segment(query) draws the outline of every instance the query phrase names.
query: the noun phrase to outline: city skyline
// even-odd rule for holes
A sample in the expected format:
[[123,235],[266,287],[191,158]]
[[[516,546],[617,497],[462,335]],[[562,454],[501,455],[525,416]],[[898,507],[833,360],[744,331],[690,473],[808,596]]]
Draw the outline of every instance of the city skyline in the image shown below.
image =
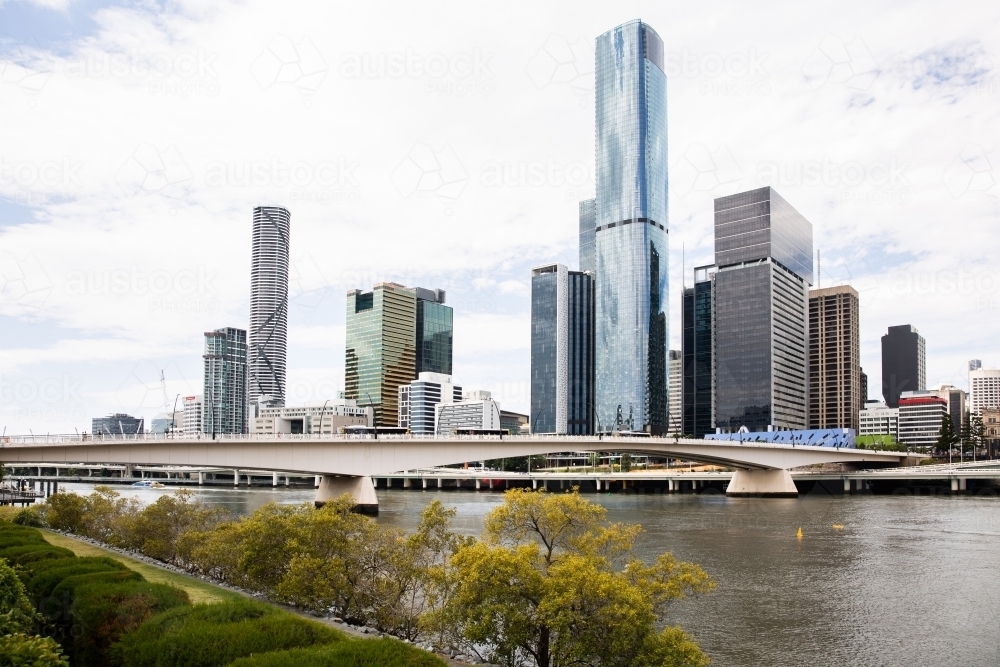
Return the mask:
[[[455,374],[465,385],[489,389],[505,409],[529,411],[529,267],[549,260],[576,269],[579,202],[593,196],[593,176],[577,177],[575,168],[592,164],[592,64],[569,48],[588,44],[609,27],[638,16],[658,29],[666,45],[669,92],[671,195],[669,349],[680,349],[681,257],[689,267],[711,262],[711,200],[772,182],[813,225],[823,257],[822,286],[848,282],[860,292],[861,355],[873,399],[881,385],[878,340],[889,326],[912,323],[927,340],[927,385],[946,382],[966,388],[968,358],[997,366],[1000,279],[989,266],[988,241],[997,221],[989,120],[998,94],[994,73],[982,60],[998,50],[986,29],[945,20],[922,38],[896,36],[873,25],[864,33],[827,8],[815,31],[789,38],[766,26],[771,9],[753,19],[761,29],[752,37],[738,37],[750,14],[731,6],[713,23],[699,27],[683,7],[652,11],[628,8],[546,16],[508,45],[499,37],[504,28],[477,24],[474,39],[406,14],[372,45],[316,27],[304,35],[294,5],[286,22],[267,26],[277,38],[222,49],[212,36],[183,30],[174,42],[146,14],[110,8],[91,22],[123,21],[148,43],[119,45],[89,27],[68,37],[26,20],[0,57],[29,71],[49,72],[43,85],[5,78],[0,95],[23,136],[60,136],[84,117],[93,124],[117,123],[123,130],[106,148],[90,142],[110,132],[97,131],[53,144],[6,136],[0,185],[1,314],[6,342],[0,359],[6,432],[86,426],[92,416],[122,411],[149,419],[164,408],[158,373],[165,370],[168,399],[200,393],[201,332],[249,322],[249,210],[260,201],[285,205],[297,218],[291,262],[288,404],[320,400],[343,388],[343,293],[383,280],[441,286],[455,305]],[[461,76],[352,76],[352,57],[376,59],[409,49],[418,54],[468,55],[494,85],[492,96],[449,95],[442,84],[472,83]],[[191,77],[100,74],[100,55],[131,49],[144,58],[198,56],[219,92],[198,97]],[[383,137],[350,129],[386,120],[366,103],[383,97],[416,113]],[[107,87],[148,120],[143,129],[127,127],[115,111],[100,118],[90,96]],[[267,73],[283,38],[302,56],[303,77]],[[260,145],[238,147],[250,126],[238,118],[216,141],[220,119],[247,98],[262,104],[246,113]],[[203,134],[184,111],[197,103],[213,132]],[[295,187],[289,174],[295,165],[312,169],[312,181]],[[308,79],[313,48],[325,65],[323,80]],[[258,132],[285,115],[296,121],[285,133]],[[531,114],[509,116],[511,104],[528,101]],[[421,131],[429,115],[442,114],[439,128]],[[164,26],[180,26],[185,17],[168,11]],[[258,26],[261,17],[237,11],[240,22]],[[948,129],[931,137],[921,130],[930,123]],[[758,78],[737,75],[736,66],[757,69]],[[552,62],[581,70],[579,82]],[[30,11],[7,3],[0,14]],[[967,326],[953,327],[956,307]],[[60,109],[73,106],[73,125]],[[717,60],[725,71],[709,77]],[[848,74],[833,65],[846,58]]]

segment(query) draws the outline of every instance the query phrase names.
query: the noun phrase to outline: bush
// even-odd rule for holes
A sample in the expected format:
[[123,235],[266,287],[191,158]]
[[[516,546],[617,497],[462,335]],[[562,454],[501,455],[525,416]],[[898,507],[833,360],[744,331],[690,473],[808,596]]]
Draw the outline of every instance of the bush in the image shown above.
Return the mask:
[[13,569],[4,560],[0,559],[0,635],[18,633],[33,630],[38,620],[34,610],[26,593],[24,586]]
[[59,493],[50,496],[40,508],[43,513],[45,521],[51,528],[80,534],[84,525],[85,515],[84,499],[79,495],[72,493]]
[[0,549],[0,558],[4,558],[13,564],[22,564],[32,562],[39,560],[69,558],[75,557],[74,553],[67,549],[46,544],[29,544],[20,546],[8,547],[4,549]]
[[0,637],[0,667],[69,667],[69,662],[61,653],[60,645],[52,639],[22,634],[13,634]]
[[124,566],[104,557],[96,558],[79,558],[39,561],[31,564],[33,576],[25,583],[28,593],[38,599],[48,597],[56,587],[66,578],[77,575],[119,570],[125,570]]
[[0,525],[0,549],[31,544],[47,544],[39,531],[33,528],[25,527],[6,522]]
[[112,663],[126,667],[208,667],[225,665],[238,658],[265,652],[333,643],[342,639],[342,634],[334,629],[292,615],[272,607],[251,601],[233,601],[209,605],[176,608],[151,618],[112,647]]
[[444,667],[445,663],[435,655],[393,639],[370,639],[345,641],[328,646],[272,652],[239,659],[231,663],[229,667],[285,667],[290,664],[299,667]]
[[[187,593],[171,586],[140,581],[117,582],[113,583],[88,581],[76,587],[70,613],[72,627],[68,635],[73,640],[66,645],[75,666],[100,666],[110,664],[110,647],[124,635],[136,629],[148,618],[166,610],[190,604]],[[102,575],[84,575],[94,577]]]
[[30,508],[26,507],[19,510],[14,516],[12,520],[14,524],[29,527],[41,527],[45,525],[44,521],[39,511],[35,508]]

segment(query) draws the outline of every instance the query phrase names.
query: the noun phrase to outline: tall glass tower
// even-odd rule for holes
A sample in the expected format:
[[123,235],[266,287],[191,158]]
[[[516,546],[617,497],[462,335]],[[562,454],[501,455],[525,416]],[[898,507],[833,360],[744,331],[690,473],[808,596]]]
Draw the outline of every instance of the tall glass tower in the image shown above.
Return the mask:
[[595,422],[599,431],[626,430],[666,433],[668,429],[667,315],[668,275],[666,77],[663,70],[663,42],[653,29],[637,19],[606,32],[596,40],[596,346]]
[[262,206],[254,208],[252,241],[250,323],[248,346],[248,361],[249,379],[248,398],[253,410],[260,401],[272,406],[283,406],[286,386],[286,363],[290,214],[286,208]]
[[205,333],[205,349],[203,357],[204,373],[204,383],[202,431],[207,434],[239,434],[248,432],[247,413],[247,332],[241,329],[228,327]]

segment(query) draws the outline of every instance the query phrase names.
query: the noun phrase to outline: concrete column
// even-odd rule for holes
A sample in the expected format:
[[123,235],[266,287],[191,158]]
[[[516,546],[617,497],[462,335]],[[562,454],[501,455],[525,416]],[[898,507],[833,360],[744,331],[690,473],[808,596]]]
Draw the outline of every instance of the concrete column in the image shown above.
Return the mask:
[[560,480],[559,484],[561,485],[559,487],[561,490],[565,488],[565,480]]
[[668,479],[668,492],[671,493],[675,491],[675,483],[673,479]]
[[412,479],[410,478],[405,478],[403,481],[403,488],[406,489],[412,488]]
[[234,472],[234,486],[238,486],[239,484],[239,480],[240,472],[238,469],[234,469],[233,474]]
[[844,489],[843,489],[845,494],[849,494],[851,491],[851,480],[847,478],[845,478],[843,482]]
[[278,473],[273,471],[272,476],[272,487],[277,487],[278,485]]
[[284,477],[284,483],[286,487],[290,487],[290,477],[291,476],[286,473]]
[[493,480],[491,477],[488,481],[488,485],[490,490],[494,489],[493,488]]
[[442,486],[443,482],[441,477],[438,477],[437,480],[437,487],[438,489],[442,488]]
[[315,488],[319,488],[321,481],[322,476],[318,475],[316,475],[314,479],[314,484]]
[[52,494],[57,494],[58,492],[58,481],[53,481]]
[[41,467],[38,467],[37,470],[38,471],[37,474],[38,477],[41,477]]
[[967,479],[965,478],[959,478],[958,483],[959,481],[959,490],[962,491],[966,491],[967,489]]
[[790,474],[788,470],[779,469],[751,470],[737,469],[734,473],[731,481],[727,489],[727,496],[776,497],[797,497],[798,493]]
[[315,504],[318,508],[330,501],[335,500],[346,493],[351,495],[355,502],[354,511],[364,514],[378,515],[378,502],[372,478],[368,477],[352,477],[328,475],[323,475],[320,488],[316,492]]
[[478,478],[476,478],[475,483],[475,488],[477,491],[480,490],[481,486],[481,480]]
[[423,489],[427,489],[428,485],[428,481],[426,478],[422,478],[422,483]]
[[532,478],[532,490],[537,489],[537,479]]
[[595,480],[596,484],[596,490],[599,491],[601,490],[601,481],[599,478]]
[[202,471],[197,472],[198,478],[198,485],[203,485],[204,483],[204,472]]
[[958,485],[959,480],[958,479],[953,477],[950,481],[951,481],[951,490],[953,493],[958,491],[959,490]]

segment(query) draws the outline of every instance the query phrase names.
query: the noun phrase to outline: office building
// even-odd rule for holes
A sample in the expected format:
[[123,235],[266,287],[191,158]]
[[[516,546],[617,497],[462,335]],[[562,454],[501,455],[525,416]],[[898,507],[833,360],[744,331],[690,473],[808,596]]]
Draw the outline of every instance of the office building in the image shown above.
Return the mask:
[[682,355],[680,350],[668,350],[668,373],[669,377],[668,386],[668,420],[670,433],[682,433]]
[[714,344],[715,336],[714,309],[714,266],[695,267],[693,287],[684,289],[682,308],[682,433],[701,438],[706,434],[715,432],[715,378]]
[[904,392],[921,391],[926,390],[925,341],[916,328],[910,325],[901,325],[888,327],[888,333],[881,338],[882,352],[882,392],[883,398],[889,407],[899,407],[899,397]]
[[866,373],[861,369],[860,377],[861,383],[861,389],[860,391],[862,404],[868,403],[868,377]]
[[449,403],[439,403],[435,407],[436,434],[440,436],[454,435],[461,430],[489,430],[493,431],[501,429],[501,422],[499,406],[492,398],[490,392],[481,390],[467,393],[461,401]]
[[144,434],[144,419],[134,417],[124,413],[114,413],[105,417],[95,418],[92,419],[92,434],[95,436],[124,436]]
[[862,389],[860,358],[859,315],[859,299],[857,291],[849,286],[814,289],[809,292],[809,424],[810,429],[841,428],[858,429],[858,415],[866,399]]
[[185,435],[193,435],[203,433],[203,395],[193,395],[184,397],[183,402],[184,407],[183,414],[182,430]]
[[502,430],[506,430],[511,435],[529,434],[530,430],[529,415],[502,410],[500,412],[500,422]]
[[595,47],[595,76],[596,196],[595,200],[596,352],[595,421],[602,431],[625,430],[664,433],[668,430],[667,316],[668,278],[666,80],[663,67],[663,42],[654,30],[636,19],[598,36]]
[[985,410],[1000,408],[1000,369],[979,367],[970,371],[969,376],[969,408],[971,412],[979,413]]
[[885,435],[890,435],[898,440],[899,434],[899,408],[889,408],[884,402],[877,401],[867,401],[863,409],[859,411],[858,424],[858,436]]
[[453,350],[453,309],[445,304],[445,291],[438,289],[433,290],[418,287],[413,289],[416,293],[416,374],[427,372],[448,375],[452,374]]
[[435,406],[442,403],[450,403],[462,400],[462,388],[454,383],[450,375],[426,372],[420,372],[417,379],[399,387],[399,406],[398,427],[408,429],[412,434],[431,435],[435,434]]
[[253,210],[250,317],[248,361],[249,383],[247,394],[252,410],[256,410],[258,405],[284,406],[286,383],[287,318],[288,304],[288,278],[290,242],[290,212],[283,207],[259,206]]
[[397,427],[399,418],[398,407],[398,388],[416,378],[416,323],[417,299],[415,290],[390,282],[375,284],[372,291],[351,290],[347,295],[346,314],[345,397],[357,401],[358,405],[374,407],[374,425]]
[[532,268],[531,289],[531,417],[533,433],[593,434],[594,368],[594,277],[589,273],[570,271],[561,263]]
[[987,454],[990,458],[994,458],[1000,455],[1000,408],[983,408],[980,414],[983,424],[983,446],[986,448]]
[[805,429],[809,421],[808,350],[808,291],[813,278],[812,225],[770,186],[714,200],[715,233],[714,316],[715,320],[716,426],[721,432],[789,430]]
[[911,448],[933,448],[937,442],[945,415],[948,414],[948,401],[936,392],[923,390],[902,392],[898,398],[899,418],[899,441]]
[[247,334],[245,330],[227,327],[205,333],[203,410],[202,427],[205,434],[242,434],[248,432],[248,365]]
[[590,199],[579,202],[579,271],[596,273],[596,199]]
[[356,401],[345,399],[331,399],[299,407],[261,407],[259,415],[254,418],[253,433],[259,435],[288,434],[314,434],[329,435],[341,433],[349,426],[372,426],[373,411],[371,407],[357,405]]
[[183,419],[183,414],[181,410],[158,413],[151,421],[151,426],[150,433],[157,434],[164,434],[179,433],[182,431]]

